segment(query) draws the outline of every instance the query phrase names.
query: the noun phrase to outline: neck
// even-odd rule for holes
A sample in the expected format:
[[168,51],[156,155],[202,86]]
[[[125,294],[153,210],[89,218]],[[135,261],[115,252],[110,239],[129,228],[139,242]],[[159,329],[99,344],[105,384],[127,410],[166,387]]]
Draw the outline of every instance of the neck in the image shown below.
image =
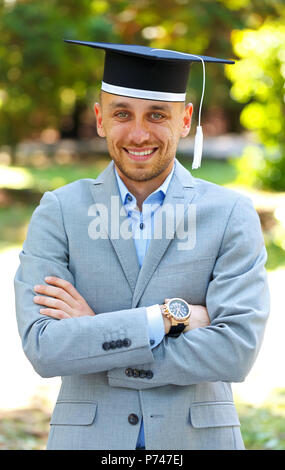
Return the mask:
[[142,211],[142,205],[145,199],[153,192],[160,187],[167,177],[171,172],[174,164],[174,159],[165,170],[155,177],[149,180],[145,181],[135,181],[129,178],[124,174],[123,174],[119,168],[115,165],[117,172],[129,191],[135,196],[139,210]]

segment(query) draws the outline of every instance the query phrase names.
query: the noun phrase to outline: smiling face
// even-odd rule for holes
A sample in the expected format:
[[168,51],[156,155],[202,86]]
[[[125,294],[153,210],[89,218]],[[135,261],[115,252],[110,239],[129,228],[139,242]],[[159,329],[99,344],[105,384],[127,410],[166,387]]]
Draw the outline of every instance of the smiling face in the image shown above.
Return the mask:
[[170,172],[173,165],[177,147],[180,137],[184,137],[189,133],[193,108],[190,103],[185,107],[185,103],[177,102],[167,102],[125,97],[102,92],[101,99],[101,105],[96,103],[94,108],[97,120],[97,131],[100,137],[106,137],[109,153],[115,164],[125,178],[138,182],[148,181]]

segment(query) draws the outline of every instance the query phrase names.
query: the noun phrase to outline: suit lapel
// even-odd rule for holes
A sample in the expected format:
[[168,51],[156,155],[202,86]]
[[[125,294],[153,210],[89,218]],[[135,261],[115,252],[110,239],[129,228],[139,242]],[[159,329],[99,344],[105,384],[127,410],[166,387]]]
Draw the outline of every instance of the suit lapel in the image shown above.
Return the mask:
[[175,169],[163,203],[157,214],[154,233],[156,234],[150,243],[139,274],[133,298],[132,306],[136,307],[147,285],[160,262],[169,245],[175,236],[176,230],[180,223],[183,223],[185,213],[195,194],[194,180],[191,174],[175,159]]
[[[111,228],[111,217],[113,225],[115,217],[118,222],[118,230],[121,224],[128,224],[128,218],[121,200],[114,171],[114,164],[112,160],[108,166],[90,186],[95,203],[92,213],[94,216],[96,209],[101,213],[100,219],[117,255],[122,268],[128,282],[133,293],[133,298],[132,307],[136,307],[146,287],[164,254],[175,235],[179,222],[183,222],[184,214],[192,200],[195,193],[194,177],[175,159],[175,168],[173,176],[171,180],[162,207],[157,211],[161,213],[161,217],[157,213],[155,228],[156,237],[151,240],[141,268],[140,268],[136,252],[134,241],[132,237],[127,239],[122,237],[119,232]],[[102,207],[108,218],[102,217]],[[178,213],[176,209],[177,203],[181,207]],[[180,210],[183,205],[184,209]]]
[[[128,218],[122,203],[114,171],[114,165],[112,160],[108,166],[91,185],[91,191],[96,204],[91,212],[95,215],[97,209],[100,215],[100,220],[118,257],[120,263],[124,273],[132,291],[134,292],[140,268],[136,252],[134,241],[132,237],[125,239],[120,237],[120,224],[128,225]],[[107,217],[103,217],[103,211]]]

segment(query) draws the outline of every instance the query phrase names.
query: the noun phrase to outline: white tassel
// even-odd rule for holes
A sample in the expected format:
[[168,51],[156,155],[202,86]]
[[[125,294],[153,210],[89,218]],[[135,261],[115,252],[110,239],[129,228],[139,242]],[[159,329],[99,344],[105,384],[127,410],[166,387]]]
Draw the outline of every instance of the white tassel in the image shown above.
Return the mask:
[[196,169],[200,167],[201,165],[202,154],[203,146],[203,137],[202,126],[197,126],[196,135],[195,134],[194,153],[192,167],[192,169]]

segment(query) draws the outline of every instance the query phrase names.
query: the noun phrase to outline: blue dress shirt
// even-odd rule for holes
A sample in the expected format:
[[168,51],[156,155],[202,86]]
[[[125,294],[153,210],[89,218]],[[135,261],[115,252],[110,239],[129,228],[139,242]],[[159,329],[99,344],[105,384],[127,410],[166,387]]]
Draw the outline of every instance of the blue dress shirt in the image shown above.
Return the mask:
[[[163,203],[168,187],[174,171],[174,166],[171,172],[159,188],[149,195],[142,204],[142,211],[140,212],[137,206],[136,198],[129,191],[115,169],[115,173],[121,198],[127,214],[130,220],[134,242],[140,266],[141,267],[151,239],[154,229],[154,217],[157,210]],[[164,336],[164,324],[160,309],[149,307],[147,311],[149,338],[153,340],[151,347],[152,349],[161,342]],[[137,447],[144,447],[145,445],[143,420],[142,420],[137,443]]]

